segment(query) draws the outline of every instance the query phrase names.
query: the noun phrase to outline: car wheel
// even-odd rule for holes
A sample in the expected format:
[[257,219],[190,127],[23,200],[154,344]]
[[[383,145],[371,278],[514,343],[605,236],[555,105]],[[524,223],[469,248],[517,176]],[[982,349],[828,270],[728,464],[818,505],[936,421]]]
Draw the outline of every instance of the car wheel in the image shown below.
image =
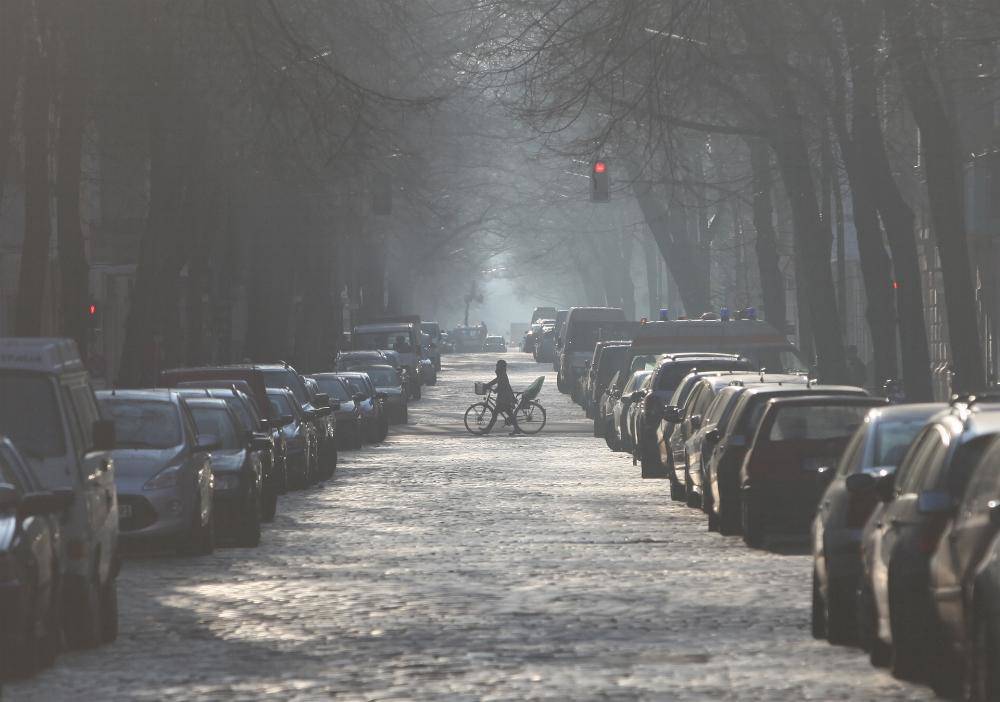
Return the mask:
[[693,490],[689,478],[685,487],[685,502],[687,507],[697,509],[701,507],[702,500],[700,495]]
[[978,702],[991,702],[1000,698],[1000,688],[998,684],[996,664],[997,657],[996,640],[989,622],[988,617],[979,612],[973,624],[972,641],[973,643],[964,683],[965,693],[964,698]]
[[719,521],[717,516],[714,511],[710,510],[707,513],[707,528],[709,532],[719,532]]
[[263,491],[262,510],[262,521],[270,523],[275,519],[277,511],[278,495],[276,491],[270,487],[265,487]]
[[811,634],[813,638],[820,640],[825,639],[827,632],[826,607],[823,601],[817,572],[814,567],[812,575],[811,621]]
[[856,619],[854,594],[851,589],[836,586],[833,582],[828,582],[827,593],[824,604],[825,608],[824,617],[826,624],[826,638],[832,645],[850,645],[856,641]]
[[916,681],[921,680],[924,669],[925,657],[922,650],[923,639],[918,633],[919,618],[914,608],[908,607],[909,601],[899,591],[899,586],[890,575],[889,588],[889,607],[892,642],[890,658],[890,668],[893,676],[900,680]]
[[603,420],[599,416],[595,414],[593,418],[593,436],[598,439],[604,435],[603,428]]
[[744,493],[741,497],[741,524],[744,543],[751,548],[760,548],[763,546],[765,534],[762,515],[755,499],[750,495]]
[[100,594],[95,575],[85,580],[75,587],[73,592],[68,594],[69,600],[63,610],[66,616],[64,629],[68,646],[73,649],[81,649],[94,648],[100,643],[101,629]]
[[210,512],[206,525],[201,523],[200,509],[194,515],[194,523],[190,531],[182,537],[178,545],[178,552],[183,555],[201,556],[208,555],[214,552],[215,543],[214,520]]
[[238,545],[242,547],[251,548],[259,546],[261,536],[261,518],[260,497],[256,490],[250,490],[248,494],[247,502],[244,506],[242,522],[237,538]]
[[617,442],[610,422],[605,421],[603,432],[606,444],[611,451],[616,452],[617,450]]
[[727,536],[739,535],[741,532],[740,515],[736,509],[727,508],[727,503],[721,500],[718,509],[718,518],[717,523],[720,534]]
[[685,487],[674,478],[670,478],[670,494],[671,500],[678,502],[685,500]]
[[[17,611],[10,613],[24,618],[17,627],[17,622],[8,620],[12,626],[0,635],[0,680],[26,678],[32,676],[39,669],[38,638],[35,634],[36,624],[33,614],[37,608],[29,600]],[[33,582],[28,582],[25,590],[33,595],[37,590]]]
[[108,580],[101,589],[101,609],[100,613],[101,631],[101,643],[112,643],[117,639],[119,631],[119,615],[117,589],[117,579],[109,576]]

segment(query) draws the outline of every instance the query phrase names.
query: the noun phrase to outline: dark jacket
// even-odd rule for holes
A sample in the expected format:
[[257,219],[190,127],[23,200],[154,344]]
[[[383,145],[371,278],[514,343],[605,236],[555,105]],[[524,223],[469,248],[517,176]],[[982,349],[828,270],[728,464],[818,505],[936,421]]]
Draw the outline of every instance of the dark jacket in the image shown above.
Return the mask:
[[497,404],[499,408],[508,408],[513,406],[515,399],[506,371],[502,371],[497,374],[495,379],[487,384],[486,388],[496,388]]

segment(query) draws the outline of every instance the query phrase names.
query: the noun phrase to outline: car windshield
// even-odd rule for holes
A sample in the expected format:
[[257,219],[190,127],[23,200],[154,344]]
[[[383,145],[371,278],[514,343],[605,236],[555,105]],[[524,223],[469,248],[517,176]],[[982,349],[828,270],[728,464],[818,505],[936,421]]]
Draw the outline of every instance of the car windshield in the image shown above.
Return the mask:
[[315,378],[321,391],[325,393],[332,399],[338,401],[349,401],[351,397],[343,383],[339,379],[333,378]]
[[61,419],[52,384],[46,376],[20,373],[0,373],[0,406],[0,434],[7,435],[24,455],[31,458],[46,458],[63,456],[66,452]]
[[397,387],[401,385],[399,377],[395,371],[390,369],[385,369],[371,368],[366,371],[376,387]]
[[248,431],[255,431],[255,423],[246,406],[238,397],[232,396],[223,398],[237,416],[243,428]]
[[241,446],[236,427],[227,408],[221,407],[193,406],[191,410],[199,435],[213,435],[217,437],[221,450],[239,450]]
[[274,412],[279,416],[284,415],[290,416],[294,418],[296,415],[286,394],[274,394],[268,393],[268,399]]
[[360,393],[368,396],[368,389],[362,379],[358,377],[349,377],[345,379],[350,386],[353,394]]
[[356,348],[373,350],[386,349],[394,350],[400,353],[413,353],[413,348],[409,332],[401,330],[388,332],[360,332],[355,334],[353,343]]
[[295,372],[287,367],[282,369],[264,370],[263,372],[265,385],[269,388],[285,388],[290,389],[301,406],[309,403],[309,394],[300,376]]
[[926,423],[926,419],[921,420],[899,421],[878,421],[874,439],[873,466],[887,466],[897,467],[901,461],[914,437]]
[[180,418],[177,408],[173,403],[164,401],[116,398],[112,397],[98,400],[108,418],[113,420],[115,424],[116,447],[132,449],[166,449],[180,445],[182,441]]
[[631,338],[632,332],[631,328],[632,324],[618,321],[596,321],[592,322],[577,322],[568,330],[569,336],[567,343],[574,346],[593,348],[600,339],[614,339]]
[[680,362],[667,362],[658,370],[655,390],[673,393],[684,378],[695,369],[702,371],[740,369],[746,368],[745,364],[730,360],[713,360],[703,359]]
[[861,424],[870,407],[863,405],[793,405],[778,409],[768,437],[772,441],[824,440],[849,437]]
[[745,354],[754,362],[754,367],[767,369],[770,373],[807,373],[809,369],[808,365],[794,349],[784,348],[767,348],[763,349],[751,350]]

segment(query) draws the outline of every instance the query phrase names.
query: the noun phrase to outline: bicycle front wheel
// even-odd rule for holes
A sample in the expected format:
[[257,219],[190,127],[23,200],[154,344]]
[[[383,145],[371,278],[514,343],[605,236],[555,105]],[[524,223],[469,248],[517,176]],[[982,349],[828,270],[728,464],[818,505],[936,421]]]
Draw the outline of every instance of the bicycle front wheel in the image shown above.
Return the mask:
[[484,402],[479,402],[470,406],[466,411],[464,418],[464,422],[466,427],[469,432],[475,435],[482,435],[489,432],[495,420],[495,415],[492,409]]
[[546,413],[544,408],[536,401],[531,401],[516,412],[516,421],[517,427],[523,434],[536,434],[542,430],[546,422]]

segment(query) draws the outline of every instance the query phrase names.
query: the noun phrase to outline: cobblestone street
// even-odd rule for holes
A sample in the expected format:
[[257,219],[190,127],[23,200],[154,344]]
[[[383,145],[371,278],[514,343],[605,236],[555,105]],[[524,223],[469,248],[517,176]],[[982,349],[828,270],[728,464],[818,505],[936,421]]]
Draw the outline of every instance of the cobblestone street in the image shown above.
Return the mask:
[[808,632],[810,562],[802,546],[790,545],[787,553],[753,552],[734,539],[708,533],[700,513],[669,501],[666,482],[641,480],[629,457],[609,452],[578,408],[556,391],[552,367],[537,365],[521,353],[507,356],[515,389],[547,370],[542,397],[550,422],[538,437],[511,437],[499,429],[484,439],[466,434],[461,414],[474,399],[472,381],[492,378],[493,356],[448,355],[439,383],[410,408],[410,426],[394,430],[384,445],[343,454],[335,479],[322,486],[281,498],[277,518],[256,550],[225,548],[204,559],[155,556],[127,559],[120,579],[121,635],[113,646],[63,656],[38,678],[4,687],[3,700],[191,700],[195,699],[494,700],[920,700],[934,697],[928,690],[899,683],[857,651],[813,641]]

